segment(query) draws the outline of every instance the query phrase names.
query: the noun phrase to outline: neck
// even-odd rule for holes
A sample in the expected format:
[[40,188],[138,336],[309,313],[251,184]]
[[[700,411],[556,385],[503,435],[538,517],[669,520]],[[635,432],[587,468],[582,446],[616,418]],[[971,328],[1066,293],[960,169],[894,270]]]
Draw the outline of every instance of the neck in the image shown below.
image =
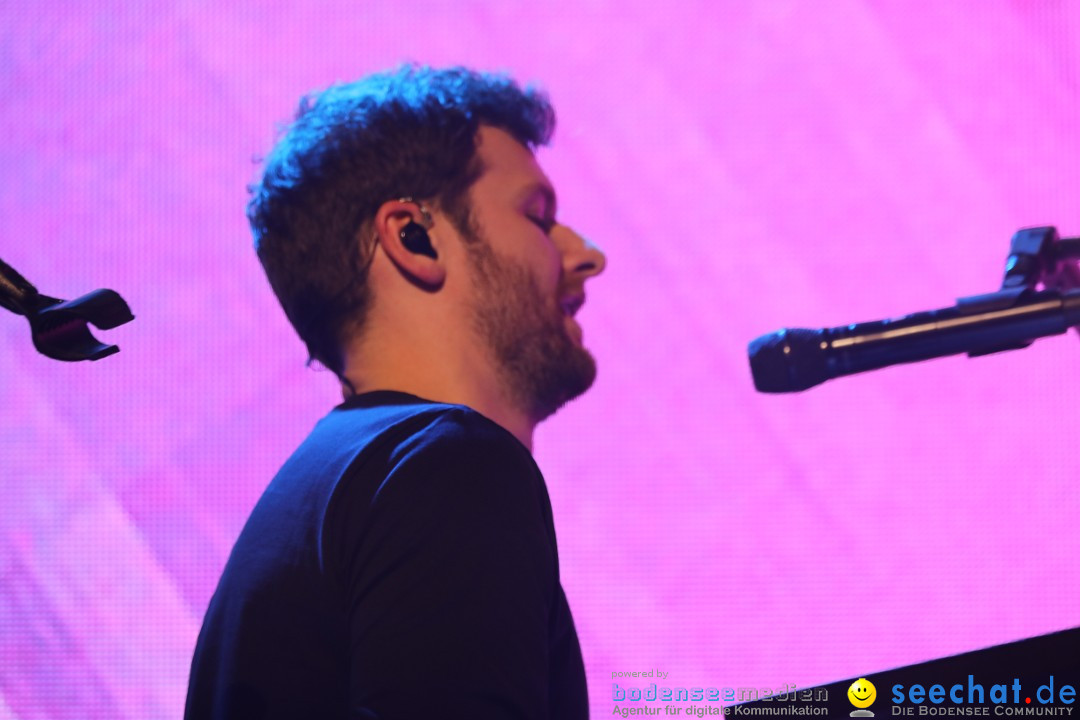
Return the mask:
[[[488,363],[476,358],[462,358],[456,363],[438,352],[418,353],[413,349],[406,352],[396,352],[394,347],[378,343],[369,336],[363,344],[348,355],[343,375],[357,394],[378,390],[392,390],[407,393],[435,402],[463,405],[480,413],[512,434],[531,452],[536,422],[517,408],[499,382],[498,375]],[[347,384],[342,383],[345,397],[353,394]],[[439,362],[425,362],[416,358],[438,358]]]

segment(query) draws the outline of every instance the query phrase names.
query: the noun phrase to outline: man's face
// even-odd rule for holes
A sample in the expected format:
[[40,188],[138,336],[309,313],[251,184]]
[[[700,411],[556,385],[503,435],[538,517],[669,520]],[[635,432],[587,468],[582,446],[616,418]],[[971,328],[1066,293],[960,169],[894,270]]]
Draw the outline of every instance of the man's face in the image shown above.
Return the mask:
[[582,330],[573,316],[584,301],[584,280],[603,271],[604,255],[567,227],[555,223],[555,194],[531,152],[502,130],[485,127],[479,133],[478,156],[485,170],[470,190],[472,228],[464,228],[474,286],[473,327],[492,353],[505,388],[515,403],[535,421],[542,420],[590,387],[596,375],[596,362],[582,344]]

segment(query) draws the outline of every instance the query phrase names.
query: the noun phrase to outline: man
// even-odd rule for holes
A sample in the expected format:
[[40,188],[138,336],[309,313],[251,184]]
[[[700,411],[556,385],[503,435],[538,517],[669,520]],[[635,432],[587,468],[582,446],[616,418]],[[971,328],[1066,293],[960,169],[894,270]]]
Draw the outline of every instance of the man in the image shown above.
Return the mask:
[[191,669],[187,718],[585,718],[588,712],[583,664],[573,621],[562,589],[550,504],[542,476],[530,456],[534,426],[591,385],[596,371],[574,315],[584,301],[584,281],[602,271],[605,256],[556,219],[556,193],[531,152],[550,138],[555,118],[546,98],[505,78],[466,71],[408,67],[326,91],[306,101],[270,157],[248,208],[258,252],[274,291],[312,357],[337,373],[346,401],[325,417],[272,481],[239,537],[206,615]]

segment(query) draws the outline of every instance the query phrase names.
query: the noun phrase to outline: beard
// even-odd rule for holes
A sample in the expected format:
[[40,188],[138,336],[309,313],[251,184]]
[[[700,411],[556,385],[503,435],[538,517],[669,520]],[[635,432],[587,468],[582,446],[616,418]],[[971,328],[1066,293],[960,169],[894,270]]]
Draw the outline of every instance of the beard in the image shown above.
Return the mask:
[[557,297],[545,299],[533,274],[524,266],[496,256],[490,245],[477,236],[468,245],[477,292],[474,310],[474,328],[493,354],[503,387],[514,404],[536,422],[547,418],[569,401],[583,394],[594,382],[597,370],[593,356],[569,336],[565,323],[566,316]]

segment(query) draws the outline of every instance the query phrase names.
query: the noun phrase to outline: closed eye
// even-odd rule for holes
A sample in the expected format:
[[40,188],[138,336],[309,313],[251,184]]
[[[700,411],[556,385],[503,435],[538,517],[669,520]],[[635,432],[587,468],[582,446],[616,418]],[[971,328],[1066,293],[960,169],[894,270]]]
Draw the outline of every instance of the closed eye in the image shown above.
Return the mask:
[[545,234],[550,234],[556,224],[555,219],[547,219],[529,216],[529,220],[543,230]]

